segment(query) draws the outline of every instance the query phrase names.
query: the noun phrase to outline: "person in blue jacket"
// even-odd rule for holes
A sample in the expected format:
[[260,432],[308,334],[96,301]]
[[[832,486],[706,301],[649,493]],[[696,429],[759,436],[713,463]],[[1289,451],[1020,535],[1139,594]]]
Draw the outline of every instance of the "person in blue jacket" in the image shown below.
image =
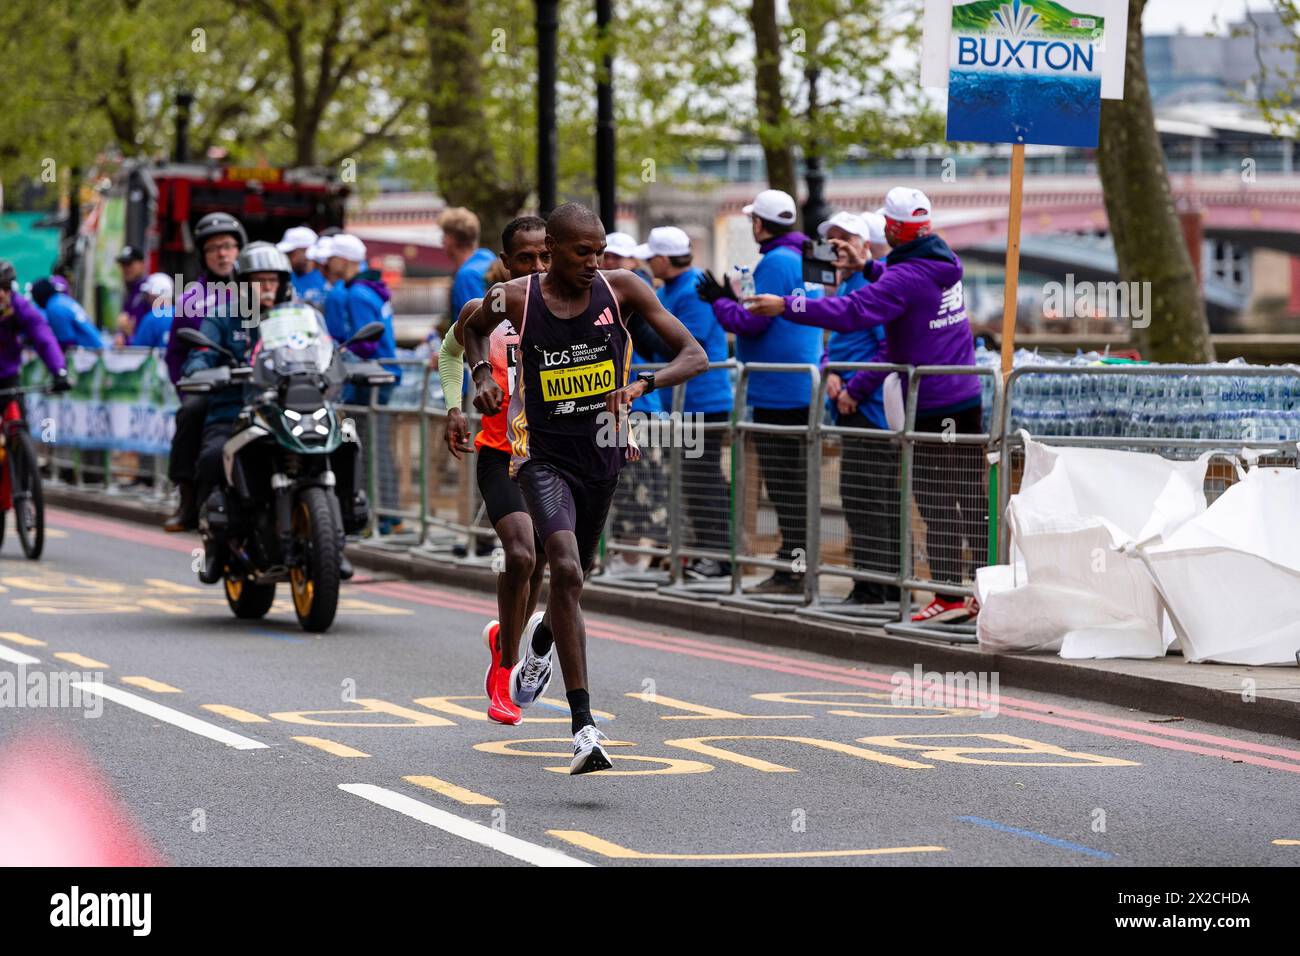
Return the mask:
[[140,286],[141,293],[146,297],[149,307],[136,324],[134,333],[128,344],[133,347],[162,349],[166,347],[174,315],[172,302],[174,291],[174,281],[164,273],[155,273],[148,276]]
[[[333,322],[341,327],[336,333],[328,307],[326,319],[330,334],[341,344],[366,325],[375,321],[383,322],[386,331],[378,342],[374,355],[396,378],[395,383],[379,386],[376,398],[378,405],[387,405],[401,377],[400,365],[381,361],[397,357],[390,292],[377,270],[368,268],[365,244],[352,234],[333,235],[330,250],[340,278],[330,292],[327,304],[333,303]],[[394,508],[397,502],[396,474],[391,455],[391,417],[380,414],[377,418],[380,476],[379,491],[381,508]],[[344,394],[344,404],[366,404],[366,393],[359,386],[348,386]],[[381,535],[400,530],[400,519],[385,516],[379,519]]]
[[[692,265],[693,253],[689,236],[678,227],[665,226],[652,229],[645,244],[637,248],[636,255],[646,261],[655,277],[662,283],[657,295],[667,311],[676,316],[703,347],[710,363],[724,362],[729,358],[726,332],[707,303],[695,291],[703,273]],[[730,510],[729,481],[721,468],[722,432],[717,430],[704,431],[699,457],[683,456],[682,464],[683,496],[696,547],[722,552],[729,551],[728,531]],[[692,422],[713,423],[729,422],[733,406],[733,387],[729,371],[717,368],[693,378],[684,387],[683,412]],[[686,566],[686,576],[699,581],[731,575],[730,562],[699,557]]]
[[[801,437],[759,433],[755,435],[755,447],[768,497],[777,516],[781,540],[776,559],[791,562],[791,570],[778,570],[752,591],[761,594],[802,594],[803,574],[794,570],[795,562],[806,554],[806,460]],[[698,288],[699,296],[710,303],[721,326],[736,335],[736,358],[745,363],[819,364],[822,353],[822,332],[780,318],[754,313],[743,308],[732,289],[705,272]],[[822,290],[807,287],[802,277],[802,249],[808,237],[795,229],[797,214],[794,198],[784,191],[768,189],[741,210],[751,217],[752,234],[762,256],[752,272],[756,293],[819,299]],[[747,397],[755,423],[807,427],[812,396],[810,378],[797,373],[762,372],[749,375]]]
[[50,278],[43,278],[34,283],[31,290],[32,299],[44,313],[48,323],[62,349],[77,347],[100,349],[105,347],[106,342],[81,305],[68,294],[57,290]]
[[288,257],[292,270],[291,281],[295,297],[323,313],[328,285],[326,278],[308,254],[320,239],[316,232],[307,226],[297,226],[287,229],[276,248]]
[[463,207],[452,207],[443,211],[437,222],[443,233],[443,249],[456,268],[450,296],[450,315],[453,322],[459,317],[465,303],[475,298],[482,298],[487,291],[486,273],[497,259],[496,254],[486,247],[479,246],[480,222],[476,214]]

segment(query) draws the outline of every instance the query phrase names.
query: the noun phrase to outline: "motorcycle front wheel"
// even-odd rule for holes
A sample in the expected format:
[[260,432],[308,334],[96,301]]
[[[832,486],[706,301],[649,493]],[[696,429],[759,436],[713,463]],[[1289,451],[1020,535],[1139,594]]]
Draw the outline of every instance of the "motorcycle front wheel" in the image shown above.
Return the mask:
[[274,583],[258,585],[241,577],[232,577],[228,575],[225,579],[225,592],[228,605],[238,619],[260,619],[266,615],[274,603],[276,587]]
[[295,610],[301,627],[308,632],[322,632],[329,628],[336,614],[340,588],[340,559],[338,537],[333,521],[326,489],[318,487],[304,489],[296,502],[292,515],[291,527],[301,558],[290,570],[290,582]]

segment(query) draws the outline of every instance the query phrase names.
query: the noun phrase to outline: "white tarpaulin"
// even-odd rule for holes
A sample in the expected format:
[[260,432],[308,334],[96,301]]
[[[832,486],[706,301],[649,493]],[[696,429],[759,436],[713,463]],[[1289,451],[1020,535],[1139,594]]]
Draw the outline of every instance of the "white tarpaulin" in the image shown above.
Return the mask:
[[1300,470],[1254,468],[1222,495],[1205,512],[1178,528],[1162,542],[1141,549],[1169,611],[1188,661],[1210,660],[1250,665],[1295,664],[1300,645]]
[[1162,625],[1161,604],[1147,569],[1139,558],[1123,551],[1132,545],[1166,535],[1205,511],[1204,478],[1209,455],[1192,462],[1171,461],[1156,455],[1103,449],[1048,447],[1025,436],[1026,458],[1020,493],[1011,498],[1008,515],[1013,544],[1013,565],[979,569],[975,588],[982,607],[976,629],[981,647],[993,651],[1057,650],[1069,658],[1164,656],[1170,641]]

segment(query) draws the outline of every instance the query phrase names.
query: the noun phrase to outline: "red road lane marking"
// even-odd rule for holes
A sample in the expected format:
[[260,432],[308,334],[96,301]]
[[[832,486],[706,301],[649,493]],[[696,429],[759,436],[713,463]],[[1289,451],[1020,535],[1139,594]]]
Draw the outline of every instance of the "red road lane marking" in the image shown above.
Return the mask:
[[[999,711],[1019,718],[1178,751],[1217,757],[1300,774],[1299,766],[1250,755],[1257,752],[1300,762],[1300,751],[1237,740],[1216,735],[1159,726],[999,695]],[[832,665],[673,635],[638,636],[618,625],[594,617],[588,621],[588,634],[599,638],[659,650],[872,689],[894,689],[890,676],[873,670]],[[190,554],[194,545],[166,533],[72,513],[59,509],[48,509],[53,524]],[[495,615],[496,604],[444,590],[405,582],[388,582],[359,586],[362,590],[401,600],[471,613]],[[1162,738],[1170,737],[1214,745],[1199,746]],[[1085,720],[1108,726],[1080,723]]]

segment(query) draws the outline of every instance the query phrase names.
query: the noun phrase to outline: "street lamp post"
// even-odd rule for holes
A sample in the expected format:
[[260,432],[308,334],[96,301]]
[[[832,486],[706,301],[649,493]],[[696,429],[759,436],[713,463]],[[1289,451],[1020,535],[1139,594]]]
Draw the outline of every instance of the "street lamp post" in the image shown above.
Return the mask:
[[598,42],[601,50],[601,63],[598,74],[597,91],[597,115],[595,149],[595,174],[601,220],[607,232],[616,230],[616,175],[615,130],[612,77],[612,52],[609,35],[612,17],[611,0],[596,0],[596,18]]
[[809,66],[805,72],[809,89],[808,116],[809,136],[804,153],[807,196],[803,211],[803,229],[806,234],[812,234],[820,223],[829,217],[829,210],[825,195],[825,185],[826,179],[819,147],[816,141],[816,118],[818,109],[817,94],[817,84],[820,72],[819,67]]
[[557,136],[556,131],[556,37],[558,25],[558,0],[536,0],[536,24],[538,55],[537,146],[537,186],[539,215],[545,217],[556,205]]

